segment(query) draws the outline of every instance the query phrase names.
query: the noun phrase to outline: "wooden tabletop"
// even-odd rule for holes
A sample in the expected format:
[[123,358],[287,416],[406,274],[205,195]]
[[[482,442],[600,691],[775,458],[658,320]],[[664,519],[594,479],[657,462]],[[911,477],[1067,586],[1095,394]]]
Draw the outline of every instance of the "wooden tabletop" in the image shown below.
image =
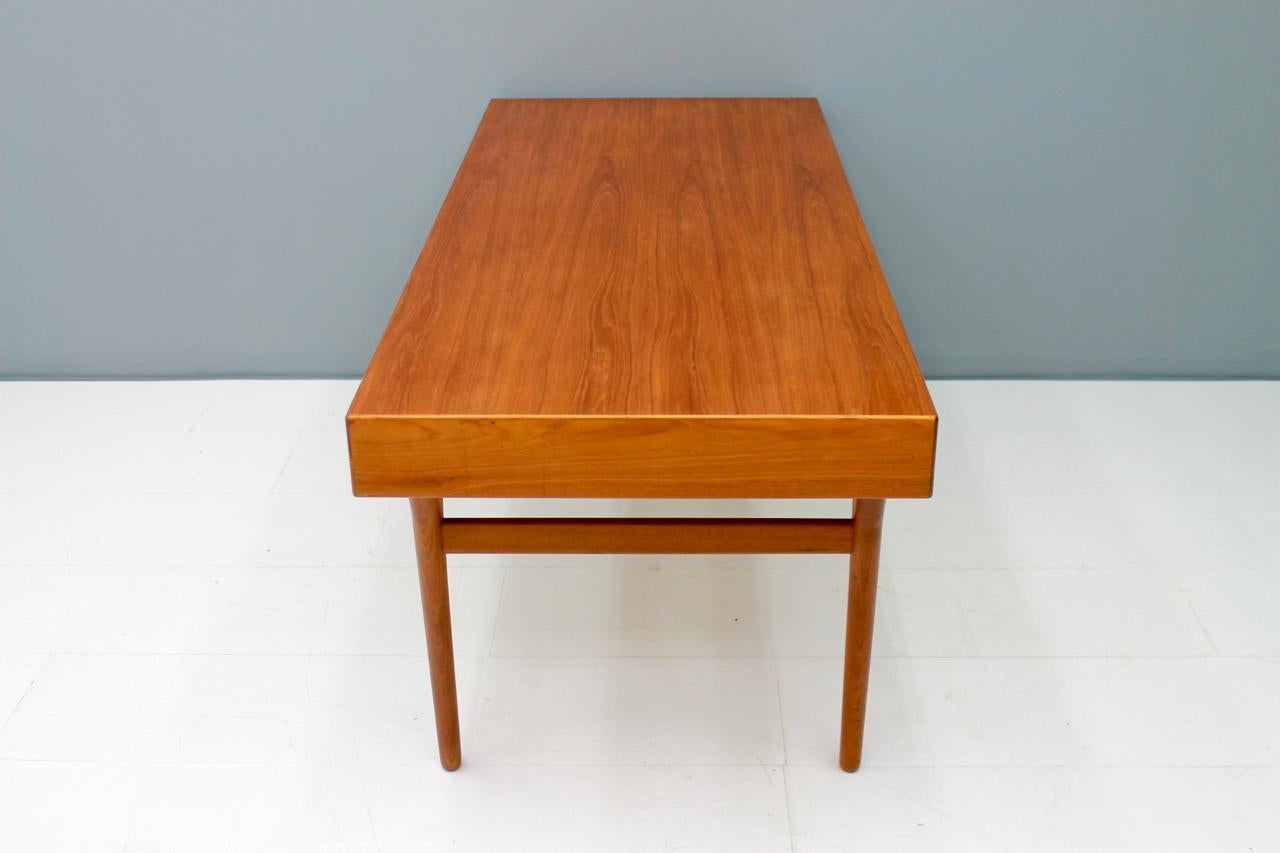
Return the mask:
[[490,103],[347,416],[355,487],[360,494],[663,495],[925,496],[931,486],[936,415],[816,99],[605,99],[601,100],[496,100]]

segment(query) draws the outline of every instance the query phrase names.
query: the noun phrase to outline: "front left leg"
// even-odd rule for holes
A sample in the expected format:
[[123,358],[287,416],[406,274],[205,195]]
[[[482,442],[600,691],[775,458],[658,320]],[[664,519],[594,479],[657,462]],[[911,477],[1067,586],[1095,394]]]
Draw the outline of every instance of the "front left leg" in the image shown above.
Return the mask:
[[846,772],[856,771],[861,763],[872,639],[881,532],[885,500],[856,500],[854,510],[849,580],[839,765]]
[[461,756],[454,659],[446,561],[443,545],[443,501],[439,498],[410,498],[412,512],[431,681],[440,761],[445,770],[454,771],[460,766]]

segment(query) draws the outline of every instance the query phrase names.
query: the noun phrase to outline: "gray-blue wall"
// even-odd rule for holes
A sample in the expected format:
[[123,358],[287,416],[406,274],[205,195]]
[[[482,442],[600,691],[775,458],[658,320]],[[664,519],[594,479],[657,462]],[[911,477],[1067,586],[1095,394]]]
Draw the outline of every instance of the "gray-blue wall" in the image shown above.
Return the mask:
[[820,98],[924,367],[930,375],[1280,375],[1280,3],[1275,0],[1073,0],[813,2],[491,0],[487,2],[51,2],[0,2],[0,374],[34,376],[244,374],[349,375],[361,372],[483,109],[492,96],[655,95],[815,95]]

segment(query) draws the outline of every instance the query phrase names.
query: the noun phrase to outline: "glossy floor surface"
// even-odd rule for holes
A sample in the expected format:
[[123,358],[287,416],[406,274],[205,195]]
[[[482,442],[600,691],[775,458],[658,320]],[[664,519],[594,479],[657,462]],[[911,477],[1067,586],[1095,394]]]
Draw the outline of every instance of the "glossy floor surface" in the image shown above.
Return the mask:
[[[451,573],[465,766],[452,775],[437,766],[407,502],[350,498],[341,420],[355,382],[0,383],[0,849],[20,851],[373,851],[468,850],[1244,851],[1280,848],[1280,384],[933,382],[942,425],[935,498],[888,504],[864,768],[852,776],[835,769],[846,562],[838,556],[656,557],[453,557]],[[845,502],[450,501],[450,514],[830,514],[848,512]]]

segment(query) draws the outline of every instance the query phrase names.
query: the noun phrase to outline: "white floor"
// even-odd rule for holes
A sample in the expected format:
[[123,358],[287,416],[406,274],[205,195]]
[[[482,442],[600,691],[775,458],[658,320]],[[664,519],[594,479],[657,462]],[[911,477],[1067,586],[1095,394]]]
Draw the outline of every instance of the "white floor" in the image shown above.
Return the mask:
[[[888,505],[864,769],[851,777],[834,769],[846,562],[838,557],[454,557],[451,570],[465,765],[456,775],[438,769],[407,511],[404,502],[350,498],[341,420],[354,382],[0,384],[0,850],[187,851],[646,850],[1259,851],[1280,849],[1280,383],[933,382],[942,421],[936,497]],[[455,514],[840,514],[846,502],[567,502],[451,501]]]

